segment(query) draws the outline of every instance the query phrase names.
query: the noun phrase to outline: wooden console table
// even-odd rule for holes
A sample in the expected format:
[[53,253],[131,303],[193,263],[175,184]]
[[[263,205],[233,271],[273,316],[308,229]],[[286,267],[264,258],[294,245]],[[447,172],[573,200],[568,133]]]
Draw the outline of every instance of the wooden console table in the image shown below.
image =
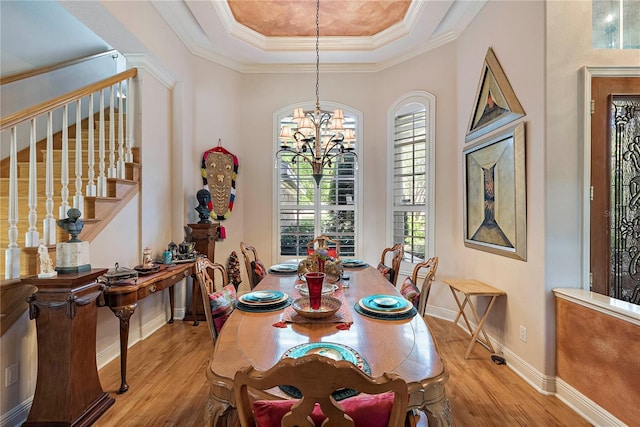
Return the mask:
[[21,279],[24,284],[36,286],[38,291],[28,298],[30,318],[36,320],[38,355],[37,383],[32,405],[27,420],[22,426],[87,426],[93,424],[115,401],[102,388],[98,374],[96,360],[96,335],[98,306],[103,294],[103,285],[97,282],[97,277],[105,273],[108,269],[93,269],[88,272],[61,274],[54,278],[40,278],[32,276]]
[[170,288],[170,318],[168,323],[174,323],[174,317],[175,285],[194,273],[194,262],[170,265],[159,272],[133,279],[128,279],[114,285],[109,286],[104,290],[105,303],[120,320],[121,385],[118,393],[125,393],[129,387],[126,381],[127,358],[129,333],[129,320],[136,308],[138,301],[164,289]]
[[[459,310],[454,322],[455,326],[462,315],[471,336],[471,341],[465,354],[465,359],[467,359],[475,343],[478,342],[486,347],[492,353],[496,353],[483,327],[485,321],[497,297],[507,294],[501,290],[479,281],[471,279],[448,279],[443,281],[449,286]],[[479,316],[477,309],[470,298],[472,296],[487,296],[491,298],[482,316]],[[464,309],[468,303],[477,325],[474,331],[464,310]],[[464,299],[461,304],[457,293],[464,294]],[[482,332],[482,337],[478,335]]]

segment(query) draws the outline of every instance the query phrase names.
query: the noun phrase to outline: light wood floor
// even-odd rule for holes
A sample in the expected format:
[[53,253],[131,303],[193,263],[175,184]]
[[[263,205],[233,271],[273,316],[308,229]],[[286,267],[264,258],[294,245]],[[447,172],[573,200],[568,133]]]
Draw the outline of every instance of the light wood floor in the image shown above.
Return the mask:
[[[205,322],[194,328],[190,321],[177,321],[162,328],[150,337],[130,348],[128,355],[128,375],[129,391],[121,395],[115,394],[120,385],[119,358],[113,361],[99,371],[103,388],[115,398],[117,402],[95,423],[97,427],[186,426],[202,426],[208,391],[205,375],[206,364],[212,348]],[[452,323],[428,316],[427,321],[437,339],[441,352],[451,374],[446,386],[456,427],[531,426],[539,427],[564,426],[577,427],[590,425],[555,397],[540,394],[505,365],[496,365],[491,360],[489,352],[480,345],[476,345],[468,360],[463,359],[470,337],[459,328],[454,328],[448,343],[446,339]]]

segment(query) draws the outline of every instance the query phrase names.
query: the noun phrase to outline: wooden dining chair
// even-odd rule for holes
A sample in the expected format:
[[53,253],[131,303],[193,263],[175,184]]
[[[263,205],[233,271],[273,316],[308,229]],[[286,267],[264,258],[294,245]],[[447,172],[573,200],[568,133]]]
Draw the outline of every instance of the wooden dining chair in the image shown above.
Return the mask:
[[218,334],[224,323],[234,309],[234,302],[236,298],[235,288],[232,284],[228,284],[227,274],[224,267],[220,264],[213,262],[206,257],[198,257],[195,266],[195,272],[196,278],[199,284],[206,320],[214,346]]
[[[383,250],[380,261],[377,268],[395,287],[400,271],[401,262],[404,255],[404,247],[400,242],[390,247]],[[387,254],[392,254],[391,266],[386,262]]]
[[255,247],[247,244],[241,241],[240,246],[244,259],[245,266],[251,290],[263,279],[266,274],[266,269],[262,261],[259,259],[257,251]]
[[[378,377],[370,377],[348,360],[336,360],[317,354],[311,354],[298,358],[284,358],[267,371],[260,371],[252,367],[247,367],[236,372],[234,380],[234,390],[236,405],[241,426],[246,427],[259,425],[286,426],[308,426],[321,425],[323,418],[328,418],[326,426],[369,426],[380,425],[396,427],[404,426],[408,403],[408,390],[406,382],[395,373],[385,373]],[[303,397],[298,400],[256,400],[250,396],[254,393],[282,385],[295,387]],[[331,393],[345,388],[356,390],[362,394],[336,402]]]
[[[431,287],[434,280],[438,265],[438,257],[434,256],[423,262],[416,264],[411,277],[407,277],[402,284],[400,291],[405,298],[413,303],[416,307],[420,315],[424,316],[426,311],[427,303]],[[417,287],[420,272],[424,269],[428,270],[427,271],[423,279],[421,288]]]
[[331,251],[335,251],[335,255],[334,258],[339,258],[340,250],[340,241],[333,239],[327,235],[319,235],[312,240],[307,243],[307,250],[308,254],[315,250],[319,248],[325,248]]

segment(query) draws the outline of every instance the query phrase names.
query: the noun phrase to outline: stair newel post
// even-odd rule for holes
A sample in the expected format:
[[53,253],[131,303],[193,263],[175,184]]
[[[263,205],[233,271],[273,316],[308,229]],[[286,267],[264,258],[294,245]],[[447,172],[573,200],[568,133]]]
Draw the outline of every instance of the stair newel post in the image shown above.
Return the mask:
[[69,196],[69,191],[68,186],[69,182],[68,147],[68,104],[65,104],[63,108],[62,139],[61,172],[60,180],[61,184],[61,204],[59,208],[59,219],[63,219],[67,217],[67,212],[69,208],[68,200]]
[[108,178],[117,178],[117,172],[115,164],[115,119],[114,121],[115,110],[114,106],[115,102],[114,86],[112,85],[110,88],[109,116],[109,159]]
[[106,197],[107,193],[106,188],[105,161],[105,137],[104,96],[104,89],[100,89],[99,112],[99,174],[97,182],[97,193],[99,197]]
[[124,103],[124,97],[122,81],[118,83],[118,161],[117,166],[118,174],[118,178],[124,179],[125,175],[124,144],[124,123],[123,119]]
[[8,232],[9,242],[8,247],[5,252],[5,279],[20,278],[20,249],[17,243],[18,234],[17,221],[17,202],[18,198],[17,183],[17,141],[16,126],[11,126],[10,154],[10,174],[8,209],[8,216],[9,228]]
[[78,99],[76,109],[76,127],[75,150],[75,194],[73,200],[73,207],[80,210],[81,214],[81,217],[84,217],[84,200],[82,184],[82,142],[82,129],[81,124],[82,118],[81,103],[81,99]]
[[134,146],[134,138],[133,127],[134,109],[133,111],[134,104],[135,90],[134,86],[133,78],[129,78],[127,81],[126,116],[126,123],[127,137],[125,140],[125,162],[133,163],[133,156],[131,148]]
[[46,214],[43,223],[43,244],[48,246],[55,245],[57,241],[55,232],[56,228],[56,221],[53,214],[53,209],[54,205],[53,198],[53,118],[53,112],[49,111],[47,115],[47,137],[45,157],[45,190],[46,200],[45,204],[46,210]]
[[95,173],[94,168],[95,164],[94,135],[94,124],[93,120],[94,110],[94,95],[93,93],[89,95],[88,116],[88,144],[87,148],[88,158],[87,162],[88,168],[87,184],[85,191],[85,195],[91,197],[95,197],[96,195]]
[[36,156],[37,152],[36,145],[36,119],[34,116],[30,121],[30,135],[29,158],[29,173],[28,196],[28,205],[29,209],[28,218],[29,227],[25,235],[25,247],[35,247],[39,246],[39,233],[36,226],[37,220],[37,173],[37,160]]

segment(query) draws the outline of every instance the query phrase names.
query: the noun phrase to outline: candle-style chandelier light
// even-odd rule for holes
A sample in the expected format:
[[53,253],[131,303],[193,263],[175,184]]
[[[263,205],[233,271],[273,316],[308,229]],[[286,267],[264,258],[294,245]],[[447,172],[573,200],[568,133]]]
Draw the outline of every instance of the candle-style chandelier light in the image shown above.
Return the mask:
[[289,161],[293,164],[299,161],[305,161],[312,166],[312,175],[318,187],[323,176],[325,167],[331,168],[333,162],[337,161],[347,154],[353,155],[357,170],[357,156],[352,145],[356,138],[353,128],[343,128],[345,120],[343,110],[337,109],[332,113],[321,110],[319,99],[319,11],[320,1],[316,0],[316,102],[314,111],[305,111],[301,108],[295,108],[293,114],[293,120],[296,126],[283,126],[280,131],[281,147],[276,154],[276,159],[281,159],[284,153],[293,154]]

